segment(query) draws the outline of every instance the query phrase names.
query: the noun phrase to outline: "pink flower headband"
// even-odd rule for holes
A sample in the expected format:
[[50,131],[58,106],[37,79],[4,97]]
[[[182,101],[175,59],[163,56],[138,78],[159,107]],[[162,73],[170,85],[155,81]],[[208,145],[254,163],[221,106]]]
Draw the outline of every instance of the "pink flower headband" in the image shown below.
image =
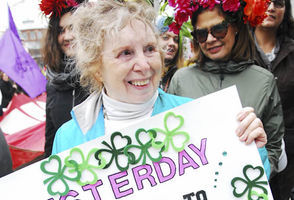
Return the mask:
[[168,4],[175,9],[175,15],[174,20],[169,26],[169,30],[174,32],[178,35],[184,22],[186,22],[192,18],[192,14],[200,8],[198,7],[213,9],[217,4],[222,6],[223,11],[233,13],[240,12],[243,17],[244,24],[248,22],[253,27],[261,23],[266,17],[265,13],[268,7],[268,2],[271,0],[244,0],[242,3],[242,0],[168,0]]

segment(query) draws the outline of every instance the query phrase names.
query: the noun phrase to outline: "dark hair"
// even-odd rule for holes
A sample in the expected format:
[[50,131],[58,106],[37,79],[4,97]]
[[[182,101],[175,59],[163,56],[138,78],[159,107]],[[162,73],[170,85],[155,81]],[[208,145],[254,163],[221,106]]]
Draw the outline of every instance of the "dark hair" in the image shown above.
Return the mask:
[[[238,32],[236,36],[235,43],[233,47],[231,52],[230,59],[236,62],[251,60],[254,58],[254,41],[251,34],[250,35],[250,30],[248,25],[243,23],[242,14],[241,16],[239,12],[233,13],[224,12],[220,6],[216,4],[215,8],[219,10],[218,11],[220,15],[224,16],[225,20],[231,24],[233,26],[237,28]],[[196,62],[200,64],[200,66],[201,66],[207,58],[206,57],[202,52],[200,48],[199,43],[193,38],[194,51],[195,57],[193,58],[195,63]],[[195,24],[196,25],[198,15],[208,8],[204,8],[200,7],[198,10],[193,13],[191,21],[192,21],[193,28],[194,32],[196,28]]]
[[292,15],[291,4],[291,0],[285,0],[285,11],[282,23],[280,25],[277,32],[277,35],[282,36],[287,36],[293,39],[294,39],[294,20]]
[[63,67],[61,63],[64,56],[64,54],[58,42],[58,36],[60,32],[59,27],[59,23],[62,16],[67,13],[72,11],[74,9],[71,7],[69,8],[63,9],[60,15],[61,16],[52,16],[52,18],[50,18],[47,31],[43,41],[42,53],[45,65],[56,72],[61,72]]
[[179,37],[178,44],[178,49],[176,54],[173,59],[169,62],[164,64],[165,70],[166,71],[171,67],[175,65],[176,65],[178,69],[179,68],[183,67],[184,63],[183,52],[183,41],[179,41],[183,39],[183,37],[180,37],[180,35],[178,35]]

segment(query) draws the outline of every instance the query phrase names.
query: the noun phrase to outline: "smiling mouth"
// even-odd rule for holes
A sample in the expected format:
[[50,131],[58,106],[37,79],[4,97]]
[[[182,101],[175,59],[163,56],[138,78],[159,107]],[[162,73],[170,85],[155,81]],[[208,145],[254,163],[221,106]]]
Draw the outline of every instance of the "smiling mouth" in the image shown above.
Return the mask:
[[217,46],[209,48],[208,47],[208,51],[214,51],[218,50],[221,46]]
[[151,81],[148,79],[144,80],[138,81],[128,81],[129,84],[136,86],[145,86]]

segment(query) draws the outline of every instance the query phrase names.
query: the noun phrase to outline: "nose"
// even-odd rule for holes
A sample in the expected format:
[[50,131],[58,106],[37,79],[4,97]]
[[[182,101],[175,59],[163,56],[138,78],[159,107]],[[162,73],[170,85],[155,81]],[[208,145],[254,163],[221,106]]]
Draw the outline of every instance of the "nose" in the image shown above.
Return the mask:
[[274,2],[271,1],[269,5],[267,10],[269,11],[273,11],[274,9]]
[[176,44],[173,38],[170,38],[168,41],[168,46],[175,46]]
[[142,51],[138,53],[137,54],[135,60],[135,61],[133,69],[134,71],[141,72],[144,74],[150,69],[149,58],[145,55],[143,51]]
[[73,39],[73,35],[71,30],[68,28],[66,28],[64,34],[64,40],[72,40]]
[[206,42],[212,42],[216,40],[216,39],[209,31]]

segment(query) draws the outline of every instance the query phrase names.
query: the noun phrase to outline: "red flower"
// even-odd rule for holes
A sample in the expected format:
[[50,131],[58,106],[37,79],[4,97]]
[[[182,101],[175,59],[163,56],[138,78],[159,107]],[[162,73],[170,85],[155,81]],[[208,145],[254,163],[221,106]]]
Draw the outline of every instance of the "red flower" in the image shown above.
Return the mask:
[[70,7],[74,7],[78,5],[78,3],[74,0],[67,0],[66,3],[67,1],[67,6]]
[[238,10],[240,6],[240,1],[238,0],[223,0],[222,4],[223,2],[223,5],[222,6],[224,11],[228,11],[233,12],[239,11]]
[[265,11],[266,13],[268,6],[267,7],[268,3],[271,0],[243,0],[247,3],[244,9],[244,16],[243,18],[245,23],[247,22],[251,23],[249,24],[254,27],[262,23],[262,22],[266,17]]
[[180,31],[181,27],[182,26],[176,23],[177,22],[172,22],[169,26],[169,31],[171,31],[178,35]]
[[187,8],[189,9],[183,10],[185,9],[178,9],[176,13],[175,14],[175,20],[177,23],[177,24],[181,25],[185,22],[188,21],[189,18],[192,14],[191,9]]
[[62,9],[69,8],[67,7],[72,7],[78,5],[74,0],[68,0],[70,1],[62,0],[41,0],[41,3],[39,4],[41,11],[43,11],[45,15],[49,15],[50,18],[54,16],[60,16]]

